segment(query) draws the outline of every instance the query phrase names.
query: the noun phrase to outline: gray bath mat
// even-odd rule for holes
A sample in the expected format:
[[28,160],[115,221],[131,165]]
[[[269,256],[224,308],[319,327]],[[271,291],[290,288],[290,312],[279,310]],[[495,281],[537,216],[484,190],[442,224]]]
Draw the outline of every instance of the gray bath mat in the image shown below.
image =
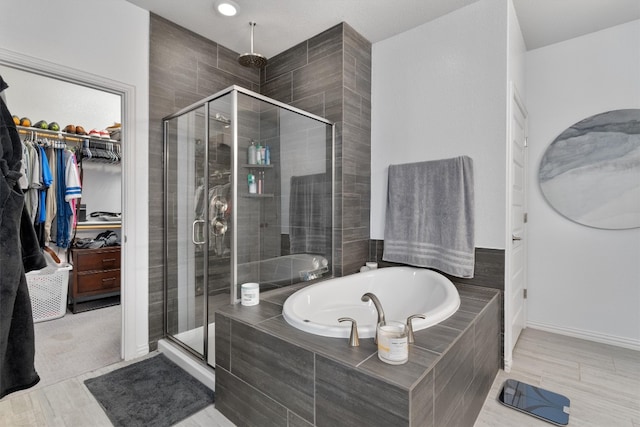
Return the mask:
[[214,392],[161,354],[98,377],[85,380],[85,384],[100,404],[115,427],[148,426],[170,426],[214,403]]

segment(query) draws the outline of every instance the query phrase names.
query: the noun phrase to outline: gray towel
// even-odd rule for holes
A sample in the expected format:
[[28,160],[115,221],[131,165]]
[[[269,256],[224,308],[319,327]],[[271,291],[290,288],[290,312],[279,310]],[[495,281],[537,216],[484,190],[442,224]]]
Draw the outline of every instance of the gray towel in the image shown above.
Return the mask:
[[388,192],[386,212],[383,260],[423,267],[433,268],[458,277],[471,278],[474,272],[474,192],[472,159],[466,156],[455,157],[457,158],[389,166],[388,181]]
[[329,237],[331,232],[331,194],[327,174],[326,173],[302,176],[292,176],[291,181],[290,205],[289,209],[290,247],[290,254],[307,253],[325,255],[330,245]]

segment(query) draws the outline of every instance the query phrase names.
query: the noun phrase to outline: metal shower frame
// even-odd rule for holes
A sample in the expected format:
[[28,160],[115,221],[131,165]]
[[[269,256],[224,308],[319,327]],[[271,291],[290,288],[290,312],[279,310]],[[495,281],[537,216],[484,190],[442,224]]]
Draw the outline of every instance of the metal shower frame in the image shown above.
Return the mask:
[[[205,124],[205,141],[209,141],[209,122],[210,116],[209,103],[224,96],[231,94],[231,106],[230,129],[232,140],[231,188],[232,206],[236,207],[238,198],[237,178],[239,172],[238,151],[238,92],[245,95],[283,109],[293,112],[325,124],[331,126],[331,208],[332,216],[331,220],[333,233],[335,205],[336,160],[335,145],[335,123],[316,115],[267,97],[236,85],[233,85],[192,104],[162,119],[163,125],[163,159],[165,168],[170,164],[169,152],[167,145],[169,121],[200,108],[204,106]],[[167,244],[169,224],[165,209],[168,202],[169,174],[164,171],[163,184],[163,236],[165,244],[163,255],[163,335],[199,359],[207,363],[208,357],[208,329],[210,323],[208,305],[208,298],[203,298],[204,321],[203,330],[204,345],[202,356],[196,352],[168,334],[168,265],[169,253]],[[237,209],[233,208],[231,214],[231,221],[234,225],[231,230],[230,242],[232,250],[230,256],[231,262],[230,281],[231,285],[230,294],[230,304],[236,304],[240,302],[238,296],[237,270],[238,266],[237,259]],[[332,236],[331,255],[331,271],[333,275],[336,256],[334,240]],[[208,160],[204,165],[204,177],[209,176]],[[204,219],[209,217],[209,205],[205,203]],[[208,295],[208,280],[204,280],[204,295]],[[204,194],[208,194],[208,180],[204,179]],[[203,272],[204,277],[208,277],[208,264],[206,261]],[[209,158],[209,144],[205,144],[205,158]],[[208,259],[208,245],[204,245],[204,259]]]

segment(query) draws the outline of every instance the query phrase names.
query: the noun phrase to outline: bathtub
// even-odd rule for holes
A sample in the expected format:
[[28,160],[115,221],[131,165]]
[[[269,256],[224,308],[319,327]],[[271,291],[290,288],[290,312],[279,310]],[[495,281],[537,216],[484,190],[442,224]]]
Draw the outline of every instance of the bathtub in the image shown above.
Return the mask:
[[360,299],[364,293],[371,292],[377,296],[385,313],[386,320],[396,320],[405,322],[408,317],[414,314],[425,314],[425,319],[415,318],[412,322],[414,331],[424,329],[443,321],[456,312],[460,304],[460,299],[456,288],[448,278],[432,270],[409,267],[389,267],[358,273],[313,284],[298,291],[288,297],[283,306],[283,316],[287,323],[298,329],[312,334],[329,337],[349,338],[351,322],[339,323],[337,319],[341,317],[351,317],[357,321],[359,338],[370,338],[375,336],[377,317],[377,311],[371,301],[364,302]]

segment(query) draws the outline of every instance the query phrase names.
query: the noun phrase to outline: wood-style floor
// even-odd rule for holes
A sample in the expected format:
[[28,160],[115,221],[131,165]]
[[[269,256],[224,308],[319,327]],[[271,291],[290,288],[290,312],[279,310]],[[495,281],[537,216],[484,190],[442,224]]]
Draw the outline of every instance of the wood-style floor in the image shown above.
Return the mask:
[[[505,378],[516,379],[566,395],[571,401],[571,412],[569,426],[582,427],[640,427],[640,352],[534,330],[525,329],[514,351],[513,370],[508,374],[501,370],[494,382],[492,389],[475,424],[476,427],[495,426],[551,426],[545,422],[500,405],[496,398]],[[18,426],[111,426],[110,422],[83,382],[87,378],[98,376],[131,363],[122,361],[38,388],[9,395],[0,401],[0,425],[9,427]],[[180,422],[178,426],[228,427],[234,425],[215,409],[213,405]]]
[[525,329],[514,350],[513,368],[509,374],[501,370],[495,380],[475,425],[477,427],[497,426],[544,427],[550,424],[502,405],[496,400],[505,379],[510,378],[540,387],[564,395],[570,399],[570,409],[569,426],[582,427],[640,427],[640,352],[636,351],[531,329]]

